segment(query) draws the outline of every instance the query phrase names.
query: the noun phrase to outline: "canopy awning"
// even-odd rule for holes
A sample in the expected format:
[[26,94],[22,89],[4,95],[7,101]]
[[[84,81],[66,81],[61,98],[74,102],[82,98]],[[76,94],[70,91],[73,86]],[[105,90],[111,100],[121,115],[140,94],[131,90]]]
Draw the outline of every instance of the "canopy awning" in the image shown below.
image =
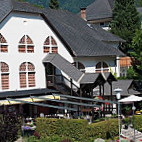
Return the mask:
[[[42,96],[42,100],[41,98],[34,97],[36,98],[32,97],[28,97],[15,99],[11,100],[7,99],[3,100],[0,100],[0,105],[13,105],[20,104],[24,104],[23,100],[24,101],[29,102],[42,102],[47,100],[45,99],[55,99],[60,100],[60,96],[55,95],[57,96],[51,95],[45,95],[47,96]],[[20,101],[17,101],[18,100]]]

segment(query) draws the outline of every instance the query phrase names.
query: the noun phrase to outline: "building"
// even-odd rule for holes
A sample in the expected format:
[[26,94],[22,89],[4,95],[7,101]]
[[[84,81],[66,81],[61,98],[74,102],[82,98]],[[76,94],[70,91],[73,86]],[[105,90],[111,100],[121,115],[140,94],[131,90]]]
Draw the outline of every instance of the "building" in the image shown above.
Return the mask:
[[[106,30],[110,30],[109,25],[113,18],[113,14],[112,14],[114,6],[114,4],[115,0],[95,0],[94,2],[85,8],[81,8],[81,12],[78,14],[81,14],[81,17],[87,21],[89,22],[87,23],[94,24],[101,27]],[[141,16],[142,14],[142,7],[137,7],[137,11],[138,11]]]
[[[110,72],[116,73],[118,77],[120,75],[118,58],[124,54],[116,48],[122,43],[122,39],[103,30],[94,26],[88,25],[87,22],[78,17],[78,16],[66,11],[60,10],[52,10],[50,9],[46,10],[37,8],[26,2],[20,2],[12,0],[1,0],[0,3],[0,70],[0,90],[1,106],[8,103],[14,104],[18,103],[19,110],[24,109],[26,111],[30,110],[28,114],[34,113],[37,116],[44,109],[40,106],[22,105],[24,104],[23,100],[26,100],[32,104],[36,102],[44,101],[54,97],[54,96],[38,99],[34,97],[30,98],[30,96],[40,96],[51,95],[58,92],[63,94],[76,95],[89,97],[93,96],[92,91],[97,85],[103,85],[107,80],[111,81],[115,81],[115,79]],[[46,104],[46,107],[60,108],[56,100]],[[49,113],[50,109],[46,109],[45,113]],[[18,98],[22,100],[11,100]],[[10,105],[10,111],[12,109]],[[6,99],[11,98],[13,99]]]

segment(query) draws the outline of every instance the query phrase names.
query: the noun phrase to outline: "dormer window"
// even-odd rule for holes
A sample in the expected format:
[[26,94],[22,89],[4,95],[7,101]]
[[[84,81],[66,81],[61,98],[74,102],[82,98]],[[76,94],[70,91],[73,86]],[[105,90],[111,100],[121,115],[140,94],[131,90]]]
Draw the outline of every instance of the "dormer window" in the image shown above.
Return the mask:
[[48,36],[45,41],[44,43],[43,50],[44,53],[58,53],[58,48],[57,44],[55,40],[52,36]]
[[0,52],[4,52],[2,53],[8,52],[8,45],[6,39],[4,38],[2,34],[0,34]]
[[97,73],[104,72],[109,72],[109,68],[107,64],[108,63],[102,62],[100,62],[96,64],[96,71]]
[[34,46],[33,42],[29,36],[28,35],[24,35],[20,40],[19,42],[18,49],[20,53],[34,53]]

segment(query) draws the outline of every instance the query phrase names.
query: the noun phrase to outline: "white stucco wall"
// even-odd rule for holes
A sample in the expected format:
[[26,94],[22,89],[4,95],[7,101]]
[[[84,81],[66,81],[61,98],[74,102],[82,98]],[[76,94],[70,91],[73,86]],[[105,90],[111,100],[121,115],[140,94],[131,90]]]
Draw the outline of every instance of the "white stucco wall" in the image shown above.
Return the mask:
[[119,60],[117,60],[117,63],[115,67],[115,59],[117,58],[113,57],[83,57],[85,58],[81,57],[79,58],[75,58],[73,59],[77,62],[81,62],[85,67],[85,72],[88,73],[94,73],[96,69],[96,67],[95,67],[98,62],[103,62],[107,63],[107,64],[109,67],[109,71],[112,71],[112,73],[117,73],[118,78],[120,74],[119,69]]
[[[50,28],[40,15],[29,14],[21,13],[11,13],[0,25],[0,33],[4,36],[7,41],[8,45],[8,53],[0,53],[0,62],[4,62],[8,64],[9,66],[9,71],[10,91],[15,90],[20,90],[19,75],[19,66],[24,62],[32,62],[35,67],[35,73],[36,85],[34,88],[45,88],[46,86],[45,73],[45,69],[42,63],[43,58],[46,56],[46,53],[43,53],[43,44],[45,40],[48,36],[54,36],[52,37],[56,40],[58,47],[58,53],[60,54],[69,61],[73,63],[73,60],[71,56],[60,40],[56,35]],[[18,50],[18,45],[19,41],[23,36],[24,35],[29,35],[29,36],[32,40],[35,46],[34,49],[34,53],[19,53]],[[22,88],[25,89],[30,89],[28,88]],[[1,80],[0,82],[0,86],[1,86]],[[8,91],[6,90],[2,90],[3,91]],[[0,87],[0,91],[1,91],[1,88]],[[33,88],[29,88],[32,89],[34,89]]]

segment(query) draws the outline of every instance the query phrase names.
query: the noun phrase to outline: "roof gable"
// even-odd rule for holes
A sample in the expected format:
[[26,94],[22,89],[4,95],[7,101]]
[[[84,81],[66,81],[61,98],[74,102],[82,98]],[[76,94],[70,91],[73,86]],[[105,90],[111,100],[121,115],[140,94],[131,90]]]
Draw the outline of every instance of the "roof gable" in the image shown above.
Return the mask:
[[[71,54],[71,55],[76,56],[115,56],[124,55],[119,50],[101,41],[99,37],[98,39],[96,34],[93,29],[86,25],[88,23],[76,15],[64,10],[57,10],[47,9],[49,10],[41,9],[37,8],[26,2],[19,2],[12,0],[0,0],[0,14],[1,19],[0,20],[1,21],[12,11],[24,12],[29,13],[34,13],[41,14],[47,23],[55,32],[59,37],[65,45]],[[7,8],[2,12],[1,11],[3,11],[4,6]],[[1,14],[1,13],[5,13],[3,14]]]
[[86,18],[87,20],[100,19],[108,18],[112,18],[112,14],[113,0],[95,0],[95,2],[94,2],[90,5],[87,7],[86,12]]

